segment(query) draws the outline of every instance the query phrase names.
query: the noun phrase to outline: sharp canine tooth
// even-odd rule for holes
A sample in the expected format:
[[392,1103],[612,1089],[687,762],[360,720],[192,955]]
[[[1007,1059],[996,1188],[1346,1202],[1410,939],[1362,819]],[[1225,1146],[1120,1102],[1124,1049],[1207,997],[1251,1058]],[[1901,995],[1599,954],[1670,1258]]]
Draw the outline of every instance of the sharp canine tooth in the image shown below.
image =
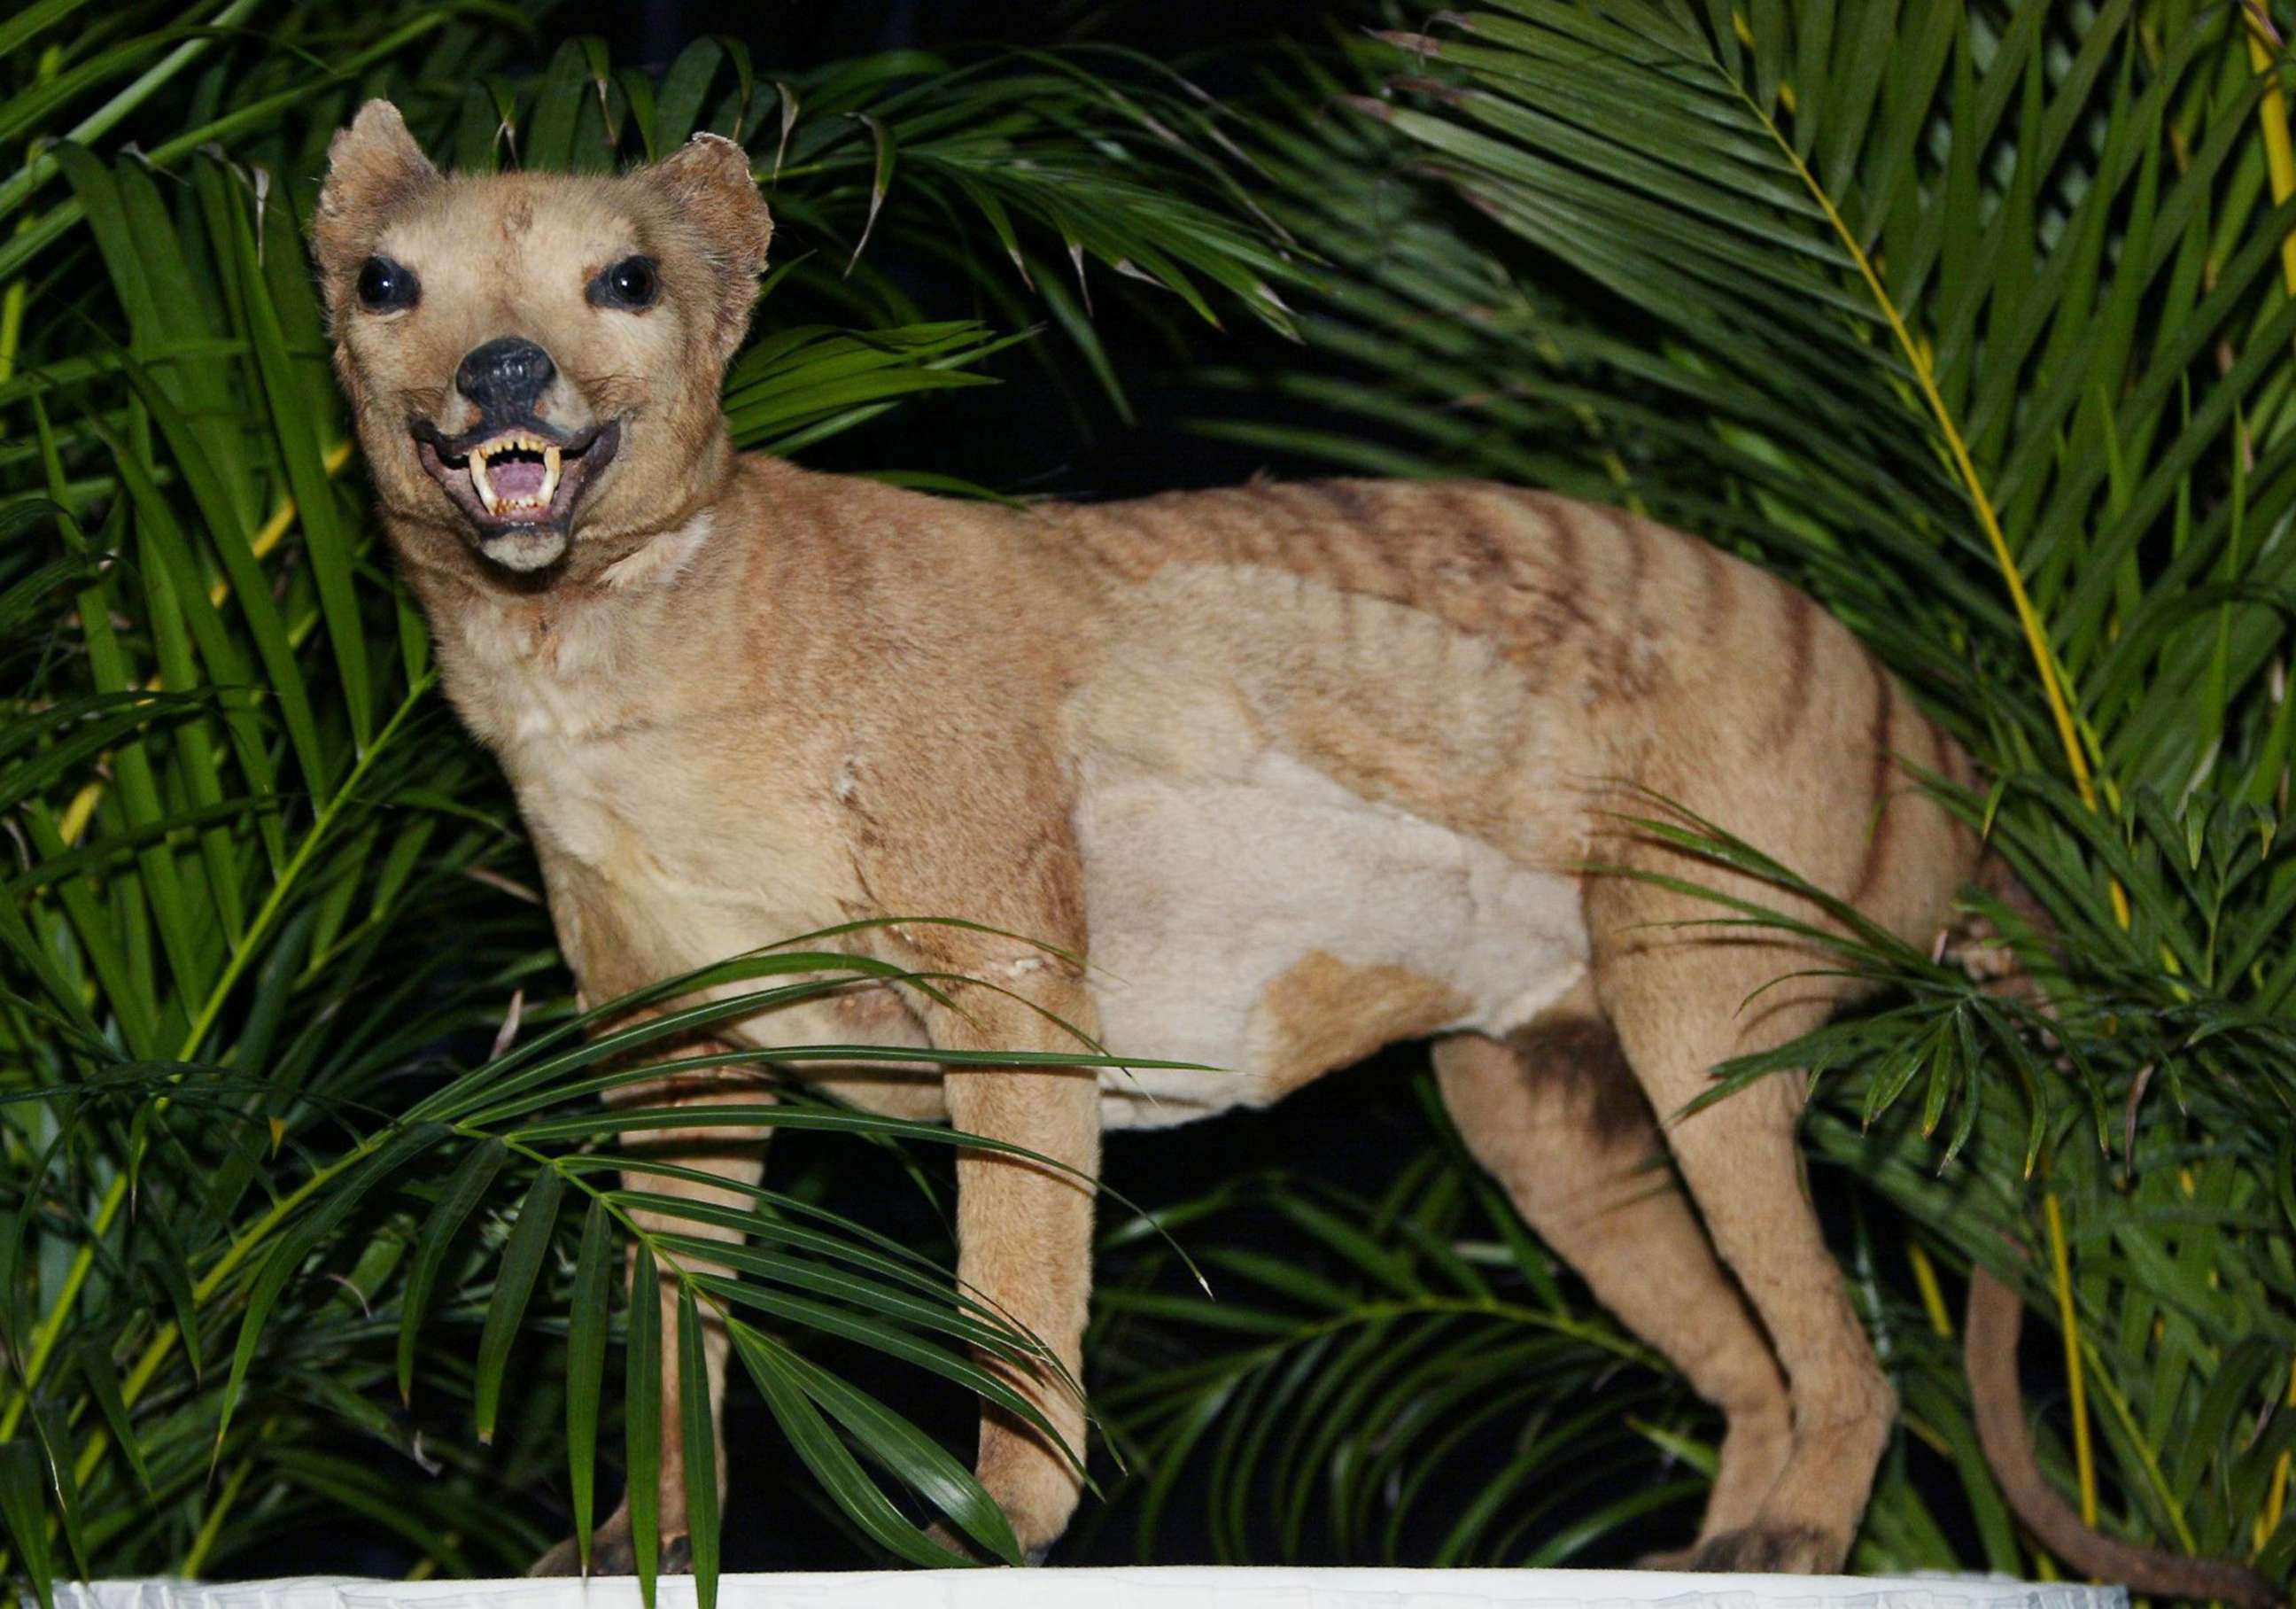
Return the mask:
[[491,508],[496,505],[496,498],[488,472],[487,454],[483,449],[472,449],[469,458],[469,471],[473,488],[482,504]]
[[537,502],[547,505],[553,497],[559,483],[561,472],[561,453],[557,447],[545,444],[542,448],[544,465],[544,476],[537,498]]

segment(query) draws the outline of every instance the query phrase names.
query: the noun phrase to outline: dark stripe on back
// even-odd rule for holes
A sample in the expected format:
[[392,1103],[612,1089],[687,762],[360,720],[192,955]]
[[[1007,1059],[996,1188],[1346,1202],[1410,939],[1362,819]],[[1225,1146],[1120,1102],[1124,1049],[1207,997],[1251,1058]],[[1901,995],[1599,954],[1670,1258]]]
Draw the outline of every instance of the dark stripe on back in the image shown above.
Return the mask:
[[1734,584],[1726,555],[1710,544],[1693,538],[1692,545],[1701,555],[1705,592],[1702,614],[1704,636],[1710,642],[1734,612]]
[[[1244,502],[1234,506],[1234,513],[1242,517],[1226,521],[1233,549],[1246,562],[1263,567],[1286,568],[1283,529],[1290,521],[1267,518],[1266,507]],[[1280,501],[1263,493],[1264,499],[1281,507]],[[1229,513],[1228,509],[1218,509],[1218,513]]]
[[1848,898],[1852,905],[1861,902],[1878,879],[1886,862],[1890,836],[1890,806],[1893,801],[1890,789],[1897,694],[1891,678],[1877,661],[1867,655],[1866,660],[1877,691],[1869,735],[1874,749],[1866,817],[1867,843],[1860,867]]
[[1360,527],[1369,525],[1376,515],[1371,501],[1356,485],[1342,481],[1327,480],[1304,482],[1301,488],[1321,500],[1341,523]]
[[1438,485],[1432,494],[1446,520],[1442,530],[1417,551],[1418,579],[1425,603],[1455,627],[1472,633],[1507,635],[1517,605],[1507,587],[1506,546],[1493,522],[1495,499],[1461,483]]
[[1640,520],[1599,505],[1591,505],[1606,521],[1626,546],[1628,556],[1628,574],[1621,613],[1630,620],[1638,620],[1640,598],[1648,565],[1649,542]]
[[1546,524],[1554,535],[1555,549],[1554,567],[1577,595],[1575,590],[1583,579],[1580,529],[1578,521],[1578,509],[1569,504],[1557,502],[1539,510]]
[[[1098,556],[1128,579],[1141,581],[1175,556],[1176,543],[1168,529],[1135,500],[1095,505],[1080,523]],[[1105,539],[1092,540],[1106,531]]]
[[1797,732],[1812,694],[1812,656],[1816,605],[1800,590],[1789,587],[1783,590],[1787,613],[1784,663],[1782,669],[1784,685],[1775,689],[1778,701],[1766,732],[1766,742],[1775,747]]
[[1344,569],[1335,524],[1327,507],[1318,507],[1312,502],[1303,507],[1300,500],[1273,488],[1267,495],[1271,505],[1291,518],[1281,522],[1296,540],[1283,545],[1298,550],[1285,553],[1287,567],[1304,577],[1324,580],[1340,578]]
[[1450,520],[1448,532],[1456,540],[1457,550],[1467,559],[1475,586],[1489,587],[1504,571],[1504,551],[1489,522],[1490,509],[1488,500],[1458,484],[1443,484],[1435,494]]
[[1316,579],[1339,589],[1397,601],[1405,595],[1386,534],[1379,523],[1385,513],[1381,501],[1350,482],[1325,480],[1300,483],[1297,489],[1305,495],[1304,518],[1317,525],[1318,566],[1312,573]]

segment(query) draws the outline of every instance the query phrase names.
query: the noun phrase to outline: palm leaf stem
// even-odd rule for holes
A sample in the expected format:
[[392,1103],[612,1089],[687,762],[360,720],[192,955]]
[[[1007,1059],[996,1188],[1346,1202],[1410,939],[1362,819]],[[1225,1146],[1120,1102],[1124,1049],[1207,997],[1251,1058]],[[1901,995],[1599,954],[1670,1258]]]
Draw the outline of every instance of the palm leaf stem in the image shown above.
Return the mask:
[[[2285,96],[2276,79],[2260,98],[2258,109],[2271,191],[2276,203],[2284,203],[2296,190],[2296,143],[2292,143]],[[2276,74],[2276,53],[2284,46],[2263,8],[2256,0],[2244,0],[2242,8],[2250,61],[2259,75]],[[2282,242],[2284,280],[2291,294],[2296,296],[2296,231]]]
[[1924,1248],[1917,1243],[1910,1243],[1907,1248],[1907,1253],[1925,1313],[1935,1334],[1941,1339],[1951,1341],[1955,1333],[1953,1322],[1943,1296],[1933,1261]]
[[[1935,423],[1998,566],[2035,663],[2070,770],[2084,802],[2094,811],[2097,807],[2095,786],[2053,651],[2009,546],[1988,492],[1958,423],[1939,389],[1929,349],[1914,335],[1854,232],[1848,227],[1833,200],[1763,107],[1730,75],[1742,101],[1800,179],[1857,270],[1897,341]],[[2114,885],[2115,911],[2124,928],[2131,921],[2126,894]]]
[[[198,1580],[205,1561],[213,1551],[226,1518],[251,1475],[256,1461],[251,1456],[242,1459],[221,1488],[205,1516],[189,1550],[185,1554],[181,1573],[186,1579]],[[263,1439],[260,1430],[256,1440]]]
[[2086,1371],[2083,1367],[2081,1334],[2073,1292],[2069,1254],[2058,1194],[2054,1189],[2045,1194],[2045,1208],[2049,1232],[2052,1268],[2070,1385],[2070,1415],[2072,1423],[2080,1509],[2084,1523],[2094,1527],[2097,1514],[2096,1480],[2091,1428],[2086,1403]]

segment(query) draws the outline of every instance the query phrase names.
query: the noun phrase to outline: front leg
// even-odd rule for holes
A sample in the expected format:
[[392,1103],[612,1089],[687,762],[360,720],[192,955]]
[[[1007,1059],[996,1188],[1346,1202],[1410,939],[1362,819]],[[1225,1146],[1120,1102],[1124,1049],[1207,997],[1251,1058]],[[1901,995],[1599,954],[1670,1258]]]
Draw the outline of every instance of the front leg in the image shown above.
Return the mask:
[[[1099,1030],[1077,957],[1088,954],[1082,861],[1072,827],[1075,776],[1055,735],[1062,728],[1057,657],[1028,633],[1000,632],[972,644],[947,677],[955,707],[857,737],[843,799],[857,818],[857,866],[869,908],[901,917],[965,917],[979,928],[906,919],[879,932],[889,959],[937,977],[976,980],[910,996],[936,1050],[1070,1054],[1087,1052]],[[953,1127],[1050,1158],[1053,1167],[975,1149],[958,1153],[958,1274],[970,1293],[1035,1334],[1060,1366],[1031,1375],[983,1359],[1054,1428],[1056,1447],[1027,1425],[989,1410],[981,1424],[978,1472],[1029,1556],[1039,1558],[1066,1527],[1081,1491],[1086,1413],[1070,1381],[1080,1380],[1099,1147],[1097,1075],[1080,1067],[944,1064],[945,1104]]]
[[[1056,1168],[975,1148],[961,1152],[958,1162],[958,1277],[968,1292],[1039,1338],[1072,1381],[1082,1378],[1081,1348],[1090,1291],[1094,1201],[1100,1144],[1097,1080],[1093,1069],[960,1065],[945,1072],[947,1111],[954,1129],[1025,1148],[1062,1165]],[[1030,1562],[1038,1562],[1065,1528],[1079,1498],[1086,1411],[1078,1393],[1047,1369],[1040,1378],[985,1359],[1056,1431],[1062,1446],[1048,1446],[1040,1432],[999,1409],[985,1408],[980,1433],[978,1478],[1004,1512]],[[937,1049],[1037,1051],[1082,1048],[1078,1034],[1095,1034],[1088,999],[1078,980],[1055,975],[1055,962],[1032,956],[1017,963],[1029,987],[1027,1002],[961,984],[950,997],[964,1014],[937,1006],[928,1009],[927,1024]],[[1011,974],[1014,963],[977,975]]]
[[[705,1382],[680,1382],[679,1286],[673,1263],[693,1272],[730,1277],[736,1271],[728,1265],[690,1255],[663,1260],[656,1293],[630,1292],[631,1302],[655,1299],[660,1303],[660,1472],[657,1505],[660,1569],[679,1574],[692,1569],[682,1391],[706,1390],[712,1425],[721,1419],[729,1339],[721,1316],[703,1308]],[[692,1129],[633,1130],[620,1137],[624,1152],[724,1179],[722,1187],[639,1167],[621,1173],[622,1188],[741,1212],[754,1211],[769,1131],[703,1122]],[[776,1098],[771,1080],[750,1069],[730,1067],[679,1074],[623,1088],[604,1097],[612,1107],[701,1109],[715,1105],[772,1104]],[[630,1575],[638,1565],[627,1490],[620,1504],[594,1534],[591,1569],[600,1575]],[[737,1244],[741,1231],[658,1211],[633,1208],[630,1217],[642,1230]],[[543,1556],[528,1572],[536,1576],[574,1575],[581,1566],[578,1542],[569,1537]],[[699,1037],[641,1053],[659,1061],[726,1052],[733,1046]],[[716,1438],[719,1507],[726,1491],[726,1449],[722,1434]],[[628,1277],[635,1277],[636,1247],[631,1246]]]

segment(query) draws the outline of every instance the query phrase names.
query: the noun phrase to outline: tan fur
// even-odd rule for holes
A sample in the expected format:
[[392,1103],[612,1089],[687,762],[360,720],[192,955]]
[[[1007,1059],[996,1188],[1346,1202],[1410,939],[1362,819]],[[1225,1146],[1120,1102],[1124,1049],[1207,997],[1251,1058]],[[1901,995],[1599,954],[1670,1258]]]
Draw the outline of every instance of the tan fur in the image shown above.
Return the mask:
[[1425,1037],[1458,1017],[1468,1004],[1466,997],[1442,981],[1393,965],[1352,965],[1316,949],[1266,988],[1246,1030],[1250,1063],[1260,1069],[1267,1097],[1276,1098],[1335,1068],[1349,1065],[1394,1042]]
[[[1966,765],[1843,628],[1789,587],[1708,546],[1624,513],[1493,485],[1331,481],[1018,509],[944,501],[731,454],[714,399],[770,229],[762,201],[716,146],[619,179],[439,177],[381,107],[340,135],[316,234],[344,374],[394,544],[431,620],[448,695],[506,768],[533,833],[565,954],[596,998],[749,948],[856,918],[955,915],[1089,956],[1086,973],[993,933],[915,922],[849,935],[855,951],[990,981],[945,1006],[896,989],[731,1025],[727,1038],[753,1045],[861,1038],[920,1053],[914,1067],[823,1070],[847,1099],[1018,1142],[1089,1176],[1105,1126],[1166,1124],[1278,1096],[1393,1038],[1437,1034],[1444,1093],[1474,1152],[1596,1292],[1729,1415],[1701,1564],[1767,1568],[1838,1567],[1863,1506],[1893,1405],[1802,1194],[1792,1137],[1801,1082],[1779,1077],[1663,1131],[1722,1057],[1782,1043],[1841,1003],[1845,985],[1816,977],[1748,997],[1812,960],[1805,948],[1679,924],[1713,907],[1588,865],[1617,861],[1778,898],[1620,826],[1650,789],[1727,826],[1907,938],[1926,943],[1976,858],[1971,837],[1903,781],[1896,759],[1964,776]],[[507,571],[416,460],[408,423],[472,423],[452,376],[466,350],[509,333],[543,344],[560,373],[539,414],[564,429],[619,420],[623,444],[539,569]],[[960,1165],[960,1276],[1030,1326],[1076,1371],[1089,1279],[1090,1195],[1073,1176],[970,1153]],[[1079,1490],[1070,1458],[994,1417],[981,1427],[980,1472],[1031,1550],[1058,1537]],[[1126,1055],[1205,1061],[1223,1072],[936,1070],[935,1048],[1070,1049],[1068,1026]],[[642,315],[589,307],[580,289],[602,264],[635,250],[660,259],[664,298]],[[420,307],[365,314],[348,288],[377,250],[422,275]],[[1028,1381],[1072,1449],[1081,1446],[1082,1405]]]
[[[1589,984],[1506,1043],[1464,1035],[1439,1043],[1433,1055],[1443,1098],[1469,1147],[1546,1244],[1583,1273],[1594,1292],[1633,1332],[1674,1361],[1696,1391],[1726,1414],[1726,1441],[1699,1540],[1710,1541],[1753,1524],[1793,1449],[1789,1395],[1769,1347],[1709,1246],[1706,1235],[1665,1162],[1665,1142]],[[1649,1564],[1688,1564],[1687,1551],[1646,1559]]]

